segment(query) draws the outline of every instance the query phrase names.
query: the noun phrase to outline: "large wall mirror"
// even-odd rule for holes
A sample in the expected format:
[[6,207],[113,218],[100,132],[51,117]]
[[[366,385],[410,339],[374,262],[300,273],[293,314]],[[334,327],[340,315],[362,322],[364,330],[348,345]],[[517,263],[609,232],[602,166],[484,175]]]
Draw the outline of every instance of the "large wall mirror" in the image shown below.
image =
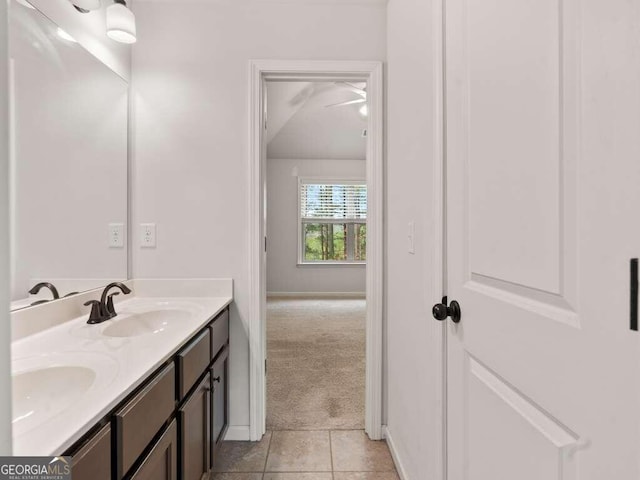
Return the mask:
[[11,283],[12,309],[22,308],[104,285],[109,281],[127,279],[128,157],[128,85],[124,80],[81,46],[68,34],[25,0],[11,0],[10,38],[11,222]]

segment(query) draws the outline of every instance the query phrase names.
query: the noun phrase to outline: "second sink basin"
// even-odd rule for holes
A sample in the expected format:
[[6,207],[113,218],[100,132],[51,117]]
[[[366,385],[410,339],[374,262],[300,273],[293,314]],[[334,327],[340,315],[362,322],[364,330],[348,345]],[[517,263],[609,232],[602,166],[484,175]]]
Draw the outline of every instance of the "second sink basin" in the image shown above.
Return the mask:
[[171,309],[162,309],[143,312],[124,316],[108,326],[102,331],[102,335],[113,337],[131,337],[161,333],[166,331],[173,325],[181,323],[191,318],[191,313],[185,310]]
[[94,383],[96,376],[95,372],[91,369],[79,366],[57,366],[25,372],[15,375],[12,380],[13,407],[13,415],[12,422],[15,428],[19,426],[29,428],[29,424],[39,424],[42,418],[47,418],[65,409],[79,399]]
[[101,391],[107,388],[117,373],[117,364],[107,356],[80,352],[67,352],[47,355],[39,355],[17,359],[13,361],[12,388],[13,407],[12,420],[14,436],[20,435],[42,425],[80,402],[91,401],[92,395],[100,395]]

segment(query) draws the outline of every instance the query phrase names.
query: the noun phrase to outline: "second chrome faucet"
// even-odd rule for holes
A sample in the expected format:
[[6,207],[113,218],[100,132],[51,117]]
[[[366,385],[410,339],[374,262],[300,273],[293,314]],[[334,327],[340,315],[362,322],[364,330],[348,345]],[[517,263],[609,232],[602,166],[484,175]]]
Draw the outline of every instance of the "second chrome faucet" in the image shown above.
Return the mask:
[[89,324],[98,324],[117,316],[113,301],[113,296],[118,295],[120,292],[109,293],[111,289],[117,288],[125,295],[130,294],[131,290],[127,286],[120,282],[114,282],[107,285],[102,292],[100,300],[92,300],[85,303],[84,306],[92,306],[90,316],[87,322]]

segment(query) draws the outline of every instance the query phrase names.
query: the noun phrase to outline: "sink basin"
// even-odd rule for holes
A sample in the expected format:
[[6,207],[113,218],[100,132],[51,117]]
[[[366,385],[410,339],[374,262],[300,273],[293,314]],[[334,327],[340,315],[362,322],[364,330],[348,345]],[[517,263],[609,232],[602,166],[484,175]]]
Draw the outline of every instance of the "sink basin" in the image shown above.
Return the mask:
[[102,335],[113,337],[132,337],[162,333],[170,329],[172,325],[180,324],[189,319],[192,315],[189,311],[174,309],[164,309],[160,310],[156,310],[124,316],[105,328],[102,332]]
[[13,410],[12,423],[15,430],[24,431],[40,424],[44,420],[49,418],[74,405],[94,384],[96,377],[94,370],[81,366],[53,366],[24,372],[14,375],[12,380]]
[[60,423],[65,424],[71,416],[73,419],[79,406],[94,405],[102,400],[118,375],[120,368],[118,363],[110,354],[69,350],[25,356],[16,356],[12,358],[12,416],[13,438],[19,443],[33,432],[48,425],[57,431],[61,428]]

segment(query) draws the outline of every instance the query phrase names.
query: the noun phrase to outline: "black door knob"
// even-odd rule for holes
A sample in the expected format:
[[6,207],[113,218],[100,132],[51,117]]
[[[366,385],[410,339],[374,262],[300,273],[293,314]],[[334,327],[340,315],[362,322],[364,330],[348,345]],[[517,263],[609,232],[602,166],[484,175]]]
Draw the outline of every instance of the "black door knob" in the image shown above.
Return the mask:
[[436,320],[440,321],[444,321],[448,316],[448,309],[447,305],[443,304],[444,303],[434,304],[432,311],[433,316]]
[[443,297],[442,302],[433,306],[432,310],[432,314],[435,319],[439,321],[445,321],[449,316],[454,323],[459,323],[461,319],[461,311],[460,306],[458,302],[454,300],[447,306],[447,297]]

